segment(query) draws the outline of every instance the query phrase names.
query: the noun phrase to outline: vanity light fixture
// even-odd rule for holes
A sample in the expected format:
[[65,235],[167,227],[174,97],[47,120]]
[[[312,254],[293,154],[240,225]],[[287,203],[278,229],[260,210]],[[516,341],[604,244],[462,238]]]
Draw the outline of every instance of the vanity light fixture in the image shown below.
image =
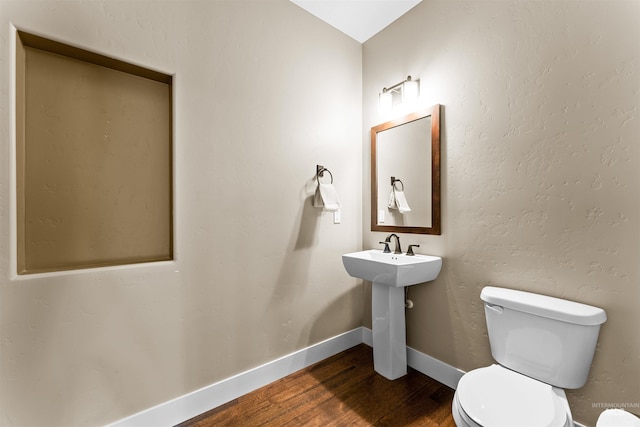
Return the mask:
[[390,87],[385,87],[379,95],[379,108],[380,114],[389,114],[397,105],[410,106],[414,104],[418,101],[419,91],[419,80],[413,80],[410,74],[406,79]]

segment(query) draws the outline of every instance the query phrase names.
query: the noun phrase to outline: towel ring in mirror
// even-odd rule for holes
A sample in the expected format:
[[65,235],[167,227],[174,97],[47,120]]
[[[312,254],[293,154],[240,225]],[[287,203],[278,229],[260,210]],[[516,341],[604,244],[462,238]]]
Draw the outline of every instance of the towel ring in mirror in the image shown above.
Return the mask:
[[[395,191],[404,191],[404,184],[401,180],[396,178],[392,176],[391,179],[391,185]],[[396,183],[400,183],[402,186],[401,190],[397,188]]]

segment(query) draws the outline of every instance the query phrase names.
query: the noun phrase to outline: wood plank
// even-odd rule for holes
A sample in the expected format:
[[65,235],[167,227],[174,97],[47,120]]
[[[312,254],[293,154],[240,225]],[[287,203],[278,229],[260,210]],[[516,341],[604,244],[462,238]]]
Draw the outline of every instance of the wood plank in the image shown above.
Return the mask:
[[246,427],[271,426],[402,426],[455,427],[451,412],[453,390],[410,368],[407,375],[395,381],[390,381],[373,371],[372,349],[362,344],[297,372],[176,426],[183,427],[239,426]]

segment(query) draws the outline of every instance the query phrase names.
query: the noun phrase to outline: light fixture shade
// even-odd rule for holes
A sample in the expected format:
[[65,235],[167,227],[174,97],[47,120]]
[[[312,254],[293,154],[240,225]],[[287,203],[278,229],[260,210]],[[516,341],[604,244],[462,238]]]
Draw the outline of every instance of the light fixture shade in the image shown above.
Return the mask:
[[392,94],[389,90],[388,92],[384,92],[379,94],[379,110],[380,114],[386,114],[392,111],[393,107],[393,99]]
[[413,104],[418,101],[419,91],[419,81],[415,80],[408,80],[403,83],[403,88],[402,92],[403,96],[403,104]]

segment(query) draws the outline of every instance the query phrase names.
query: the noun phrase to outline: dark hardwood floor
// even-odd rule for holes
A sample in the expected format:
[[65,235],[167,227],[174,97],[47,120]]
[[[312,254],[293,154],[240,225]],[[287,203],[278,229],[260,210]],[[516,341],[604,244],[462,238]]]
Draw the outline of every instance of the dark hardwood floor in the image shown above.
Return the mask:
[[353,348],[306,368],[183,423],[178,427],[240,426],[245,427],[268,426],[400,426],[455,427],[451,412],[453,390],[410,368],[407,376],[391,382],[373,371],[372,349],[363,344]]

